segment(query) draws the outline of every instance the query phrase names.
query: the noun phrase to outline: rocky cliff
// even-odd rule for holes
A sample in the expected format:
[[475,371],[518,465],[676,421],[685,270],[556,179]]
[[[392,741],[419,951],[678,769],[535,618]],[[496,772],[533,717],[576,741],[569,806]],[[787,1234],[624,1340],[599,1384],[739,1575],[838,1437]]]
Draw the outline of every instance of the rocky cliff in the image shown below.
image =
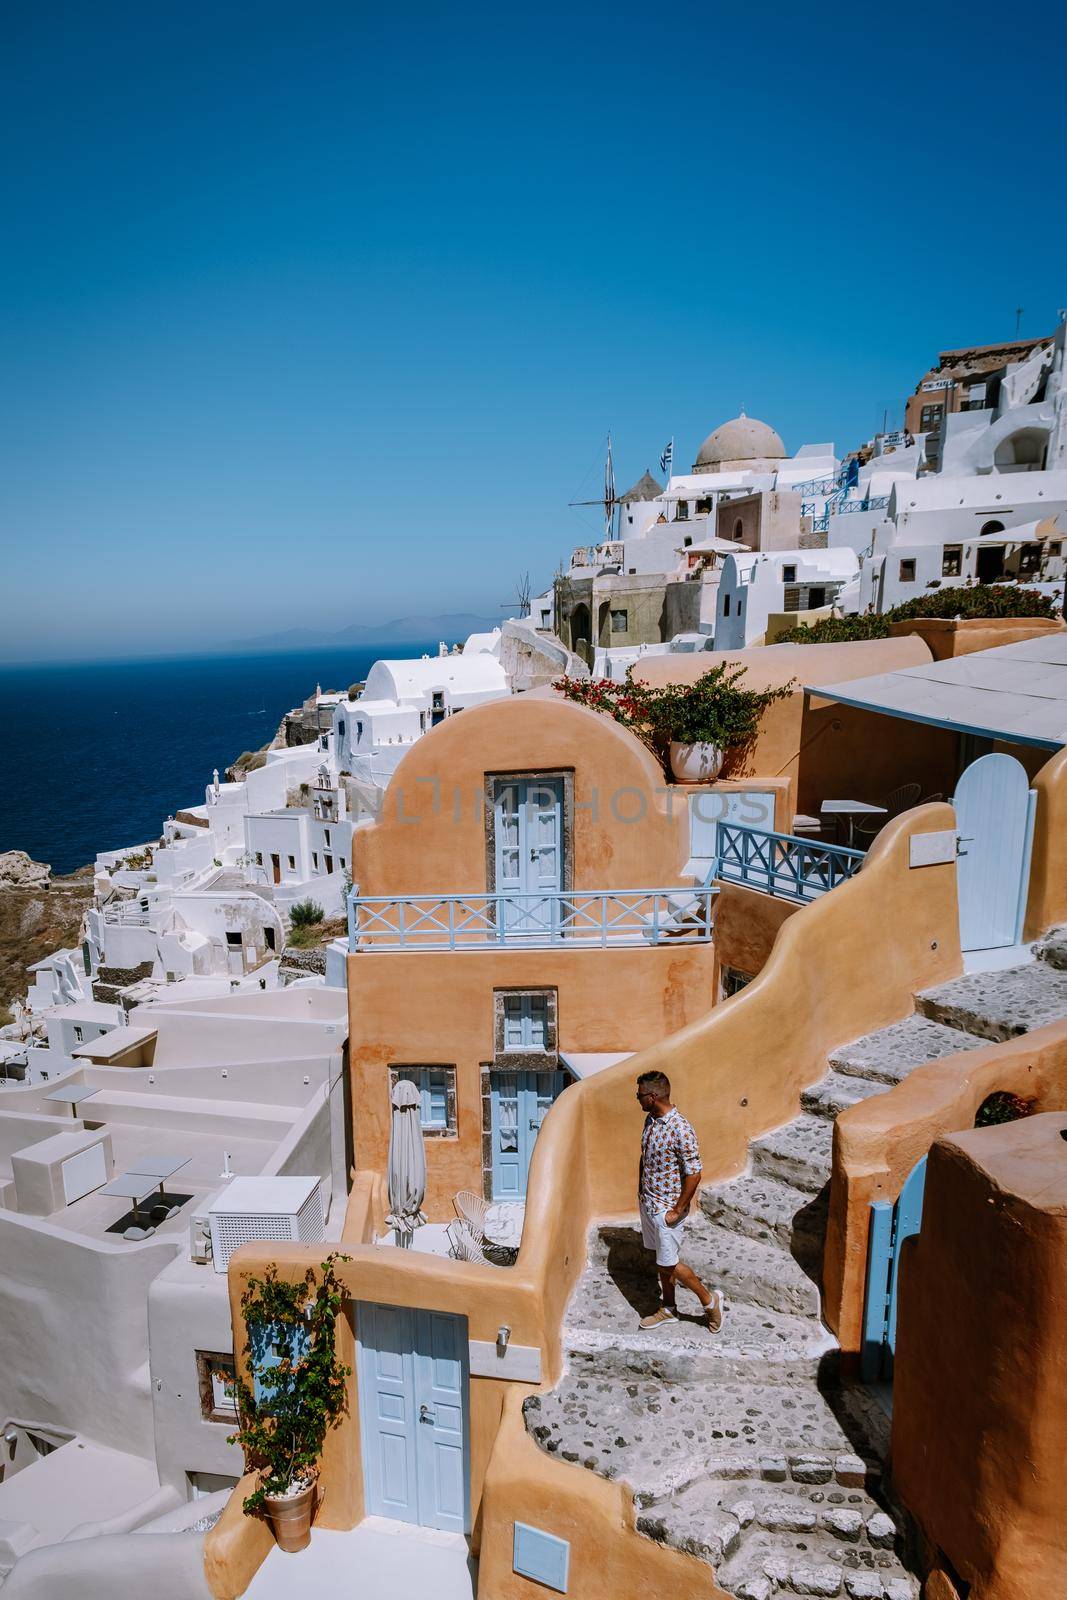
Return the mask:
[[28,984],[26,967],[62,947],[78,944],[83,913],[92,900],[93,870],[88,866],[67,877],[53,878],[49,865],[35,862],[22,851],[0,852],[0,1010],[7,1010],[14,999],[23,997]]

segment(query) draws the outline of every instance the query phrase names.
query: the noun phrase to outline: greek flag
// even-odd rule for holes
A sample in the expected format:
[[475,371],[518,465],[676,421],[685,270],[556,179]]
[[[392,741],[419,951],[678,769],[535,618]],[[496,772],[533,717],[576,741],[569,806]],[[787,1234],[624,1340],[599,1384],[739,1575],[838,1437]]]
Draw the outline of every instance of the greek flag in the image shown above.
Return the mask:
[[674,442],[673,437],[664,448],[660,457],[660,471],[669,475],[672,466],[673,458],[673,448]]

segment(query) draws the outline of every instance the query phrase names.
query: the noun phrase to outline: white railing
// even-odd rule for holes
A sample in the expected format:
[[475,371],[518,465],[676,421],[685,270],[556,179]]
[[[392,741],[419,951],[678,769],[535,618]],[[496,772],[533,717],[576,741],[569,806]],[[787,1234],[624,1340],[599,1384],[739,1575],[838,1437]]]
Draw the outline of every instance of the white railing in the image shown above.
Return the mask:
[[102,909],[104,921],[112,925],[149,926],[150,912],[142,908],[138,901],[122,901],[105,905]]
[[710,884],[691,889],[682,887],[653,889],[402,896],[363,896],[354,888],[348,902],[349,948],[353,951],[400,950],[473,950],[504,947],[526,948],[553,945],[609,947],[708,942],[712,935],[712,902],[716,891]]

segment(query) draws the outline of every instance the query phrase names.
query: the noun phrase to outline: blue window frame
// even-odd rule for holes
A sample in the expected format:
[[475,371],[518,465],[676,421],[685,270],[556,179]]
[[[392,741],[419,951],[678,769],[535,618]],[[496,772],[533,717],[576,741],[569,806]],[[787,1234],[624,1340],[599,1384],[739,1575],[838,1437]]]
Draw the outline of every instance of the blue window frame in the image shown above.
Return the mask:
[[449,1094],[454,1078],[454,1069],[444,1067],[402,1068],[398,1073],[398,1077],[414,1083],[420,1094],[420,1123],[425,1130],[449,1131],[451,1127],[449,1119]]
[[503,1007],[504,1035],[503,1041],[505,1050],[527,1050],[545,1052],[549,1050],[548,1007],[548,993],[528,993],[524,994],[505,994]]

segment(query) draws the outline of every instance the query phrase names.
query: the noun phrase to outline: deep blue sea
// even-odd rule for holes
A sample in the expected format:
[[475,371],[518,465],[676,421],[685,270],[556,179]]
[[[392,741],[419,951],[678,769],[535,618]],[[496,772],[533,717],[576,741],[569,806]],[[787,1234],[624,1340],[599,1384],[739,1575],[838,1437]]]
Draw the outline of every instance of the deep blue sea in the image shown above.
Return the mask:
[[316,687],[342,689],[365,678],[374,660],[436,653],[437,643],[390,644],[351,650],[324,649],[265,656],[196,657],[0,668],[0,850],[21,849],[62,875],[92,862],[98,850],[135,844],[159,835],[165,818],[180,808],[202,803],[215,766],[222,772],[243,750],[256,749],[271,740],[284,713],[307,698]]

